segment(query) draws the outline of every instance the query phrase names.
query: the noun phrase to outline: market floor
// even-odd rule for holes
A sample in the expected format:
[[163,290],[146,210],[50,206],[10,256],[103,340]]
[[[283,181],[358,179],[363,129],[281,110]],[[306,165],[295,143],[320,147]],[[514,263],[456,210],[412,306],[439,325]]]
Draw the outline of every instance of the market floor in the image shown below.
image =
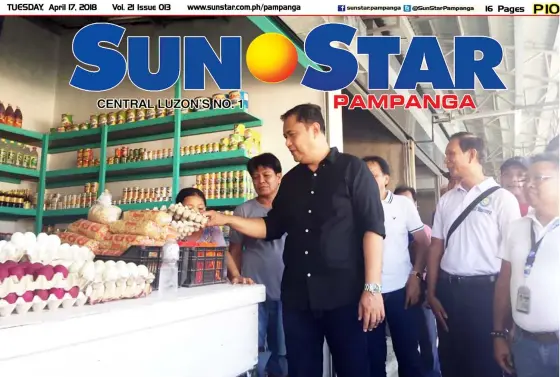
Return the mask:
[[396,357],[393,350],[391,338],[389,336],[387,339],[387,358],[386,367],[387,377],[398,377],[398,366],[397,362]]

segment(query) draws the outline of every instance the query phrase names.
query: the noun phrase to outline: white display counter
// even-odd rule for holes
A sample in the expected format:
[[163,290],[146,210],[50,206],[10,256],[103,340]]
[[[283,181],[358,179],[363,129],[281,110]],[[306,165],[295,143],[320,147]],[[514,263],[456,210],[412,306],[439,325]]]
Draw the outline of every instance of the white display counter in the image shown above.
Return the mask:
[[64,377],[89,376],[118,377],[234,377],[254,367],[257,363],[258,303],[265,300],[265,287],[260,285],[246,286],[224,284],[195,288],[182,288],[176,293],[161,296],[155,291],[150,297],[133,300],[126,300],[90,306],[37,313],[30,312],[25,315],[14,315],[0,319],[0,370],[2,375],[23,377],[27,376]]

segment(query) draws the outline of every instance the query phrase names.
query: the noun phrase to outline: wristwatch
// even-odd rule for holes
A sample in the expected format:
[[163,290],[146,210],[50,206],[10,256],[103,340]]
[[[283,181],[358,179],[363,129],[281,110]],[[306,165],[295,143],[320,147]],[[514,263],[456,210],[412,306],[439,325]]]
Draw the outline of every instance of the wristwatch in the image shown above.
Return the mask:
[[374,294],[380,294],[382,289],[381,285],[376,283],[366,283],[364,286],[364,291]]
[[507,339],[507,334],[508,334],[507,330],[505,331],[494,331],[490,332],[490,336],[493,338],[500,338]]
[[411,271],[410,274],[411,275],[416,277],[420,280],[422,281],[423,279],[423,274],[422,274],[419,272],[415,271]]

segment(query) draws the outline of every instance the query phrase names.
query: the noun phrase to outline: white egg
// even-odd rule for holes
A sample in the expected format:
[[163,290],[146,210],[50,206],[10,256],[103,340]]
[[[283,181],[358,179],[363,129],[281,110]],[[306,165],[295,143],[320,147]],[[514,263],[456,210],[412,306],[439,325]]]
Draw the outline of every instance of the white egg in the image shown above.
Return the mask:
[[35,244],[37,240],[37,238],[35,234],[31,232],[27,232],[24,234],[24,238],[25,236],[27,246],[29,247]]
[[121,260],[116,262],[116,267],[120,269],[121,268],[127,268],[127,266],[126,262],[125,262]]
[[120,274],[114,264],[106,268],[103,273],[103,280],[107,282],[108,281],[114,281],[118,279]]
[[48,238],[48,234],[44,233],[40,233],[37,235],[37,239],[36,242],[40,244],[45,243],[46,243]]
[[69,257],[73,260],[77,260],[79,259],[80,247],[79,245],[71,245],[69,249]]
[[41,261],[42,262],[40,263],[47,264],[51,263],[53,259],[52,256],[52,252],[47,248],[43,249],[40,249],[39,252],[38,256]]
[[89,281],[93,281],[95,277],[95,273],[96,271],[94,262],[90,261],[86,262],[86,264],[85,262],[80,271],[80,275],[86,280]]
[[5,240],[0,240],[0,250],[2,250],[3,246],[7,243],[9,243]]
[[149,272],[148,268],[144,265],[139,265],[138,268],[138,272],[139,276],[145,279],[148,278]]
[[47,240],[48,248],[54,249],[58,249],[59,245],[60,247],[61,242],[60,238],[57,235],[53,234],[51,235],[49,235]]
[[116,262],[112,260],[107,260],[105,263],[106,267],[109,268],[114,268],[116,264]]
[[127,264],[127,266],[130,276],[135,277],[139,276],[138,275],[138,267],[133,263],[131,262]]
[[75,261],[70,265],[69,270],[70,273],[80,273],[81,270],[85,263],[86,262],[80,261]]
[[30,261],[34,261],[38,258],[39,254],[40,246],[39,244],[35,244],[29,247],[28,246],[26,253]]
[[60,259],[67,260],[72,260],[72,256],[70,250],[70,245],[66,243],[62,243],[58,249],[58,254],[60,258]]
[[79,259],[84,261],[88,260],[88,259],[90,255],[90,249],[82,246],[79,251]]
[[17,232],[11,236],[10,243],[14,246],[16,250],[24,250],[26,246],[26,241],[25,237],[23,233]]
[[97,260],[94,264],[96,272],[97,271],[105,268],[105,262],[101,260]]
[[7,243],[3,248],[2,250],[5,256],[5,260],[10,260],[15,261],[17,252],[16,249],[16,247],[11,243]]

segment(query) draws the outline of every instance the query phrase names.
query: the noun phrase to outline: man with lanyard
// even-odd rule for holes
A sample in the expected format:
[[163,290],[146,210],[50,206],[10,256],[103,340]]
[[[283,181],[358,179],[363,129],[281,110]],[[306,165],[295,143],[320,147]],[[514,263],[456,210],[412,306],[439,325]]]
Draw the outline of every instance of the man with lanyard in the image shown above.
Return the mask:
[[[366,163],[378,185],[384,211],[386,236],[384,242],[382,279],[383,285],[383,298],[386,316],[394,349],[398,364],[399,377],[424,377],[424,367],[418,349],[423,314],[421,308],[423,272],[426,264],[426,255],[429,242],[417,209],[413,202],[401,195],[395,195],[387,189],[390,179],[390,168],[386,160],[378,156],[370,156],[363,159]],[[368,337],[371,368],[371,377],[386,377],[386,326],[378,326]],[[412,264],[408,246],[408,237],[411,233],[417,246],[417,253]]]
[[282,115],[284,135],[287,147],[298,164],[285,175],[270,210],[265,218],[247,218],[223,215],[211,210],[205,214],[210,218],[208,226],[226,225],[247,236],[258,239],[279,239],[287,232],[283,256],[285,266],[281,287],[281,297],[289,377],[323,377],[323,348],[325,337],[332,355],[335,371],[338,377],[366,377],[370,374],[367,347],[367,331],[371,331],[383,321],[385,316],[381,288],[383,241],[385,234],[383,209],[376,184],[365,163],[356,157],[339,152],[336,148],[330,148],[326,136],[325,122],[319,105],[304,104],[295,107]]
[[[559,328],[560,282],[558,245],[560,245],[558,176],[559,172],[558,156],[553,154],[544,154],[533,157],[527,178],[526,191],[527,197],[532,209],[526,217],[512,223],[501,249],[502,267],[496,287],[494,306],[494,354],[497,361],[504,371],[510,374],[515,373],[519,377],[558,377],[560,373],[559,368],[559,347],[558,332]],[[514,325],[512,333],[508,334],[508,325],[513,321]]]
[[498,256],[500,242],[511,222],[521,217],[517,199],[509,191],[500,188],[493,178],[485,177],[482,164],[486,148],[482,139],[470,133],[463,132],[451,136],[446,149],[446,164],[452,177],[460,177],[461,183],[442,197],[437,206],[428,261],[428,302],[438,321],[439,353],[442,377],[501,377],[502,372],[493,357],[493,340],[490,334],[493,329],[493,305],[494,287],[500,267]]

